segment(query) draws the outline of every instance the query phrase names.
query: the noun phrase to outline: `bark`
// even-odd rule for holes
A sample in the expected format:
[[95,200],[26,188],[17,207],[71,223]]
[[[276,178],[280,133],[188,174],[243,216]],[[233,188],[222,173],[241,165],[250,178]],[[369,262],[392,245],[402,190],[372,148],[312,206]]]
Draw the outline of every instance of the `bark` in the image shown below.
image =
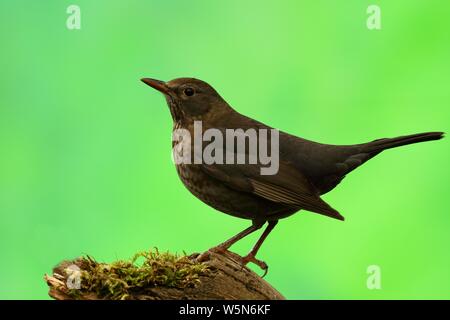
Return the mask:
[[[210,268],[211,272],[200,277],[200,282],[197,286],[182,289],[166,287],[161,286],[157,287],[146,288],[145,293],[135,293],[127,299],[140,300],[156,300],[161,299],[166,300],[177,299],[200,300],[209,299],[242,300],[246,299],[251,300],[280,300],[285,298],[259,275],[247,268],[242,266],[238,261],[238,257],[236,254],[229,252],[222,254],[214,252],[208,251],[200,255],[198,254],[192,254],[189,259],[196,259],[203,262]],[[79,258],[71,261],[64,261],[54,268],[52,275],[45,275],[45,279],[49,287],[49,296],[57,300],[70,300],[74,299],[67,287],[67,280],[63,271],[69,264],[75,264],[82,269],[83,265],[79,263]],[[84,292],[77,296],[76,299],[87,300],[96,300],[100,299],[95,292]]]

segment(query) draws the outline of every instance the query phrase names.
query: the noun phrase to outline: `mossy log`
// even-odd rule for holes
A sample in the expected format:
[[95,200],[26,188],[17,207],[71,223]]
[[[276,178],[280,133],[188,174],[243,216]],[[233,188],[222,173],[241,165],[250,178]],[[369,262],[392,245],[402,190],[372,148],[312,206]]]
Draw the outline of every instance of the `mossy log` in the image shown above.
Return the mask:
[[[180,257],[169,253],[161,253],[157,252],[138,253],[131,261],[119,261],[108,264],[97,262],[89,256],[62,262],[53,269],[53,274],[44,277],[49,287],[49,296],[57,300],[100,300],[113,299],[136,300],[159,300],[184,299],[193,300],[214,299],[237,300],[273,300],[286,299],[260,276],[238,262],[238,256],[232,252],[220,253],[208,251],[202,254],[195,254]],[[74,282],[74,276],[80,277],[78,283]]]

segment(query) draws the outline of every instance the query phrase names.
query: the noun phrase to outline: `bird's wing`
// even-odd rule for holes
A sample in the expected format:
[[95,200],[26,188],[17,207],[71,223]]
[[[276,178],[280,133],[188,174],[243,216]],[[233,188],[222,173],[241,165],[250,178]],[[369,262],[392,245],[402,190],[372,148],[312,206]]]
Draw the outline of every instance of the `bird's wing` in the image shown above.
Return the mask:
[[274,175],[261,175],[260,171],[261,165],[257,164],[213,164],[209,165],[205,164],[200,165],[204,172],[232,188],[239,191],[252,193],[258,196],[274,202],[310,211],[341,220],[345,220],[338,212],[322,200],[306,178],[297,170],[293,166],[286,162],[280,161],[278,173]]

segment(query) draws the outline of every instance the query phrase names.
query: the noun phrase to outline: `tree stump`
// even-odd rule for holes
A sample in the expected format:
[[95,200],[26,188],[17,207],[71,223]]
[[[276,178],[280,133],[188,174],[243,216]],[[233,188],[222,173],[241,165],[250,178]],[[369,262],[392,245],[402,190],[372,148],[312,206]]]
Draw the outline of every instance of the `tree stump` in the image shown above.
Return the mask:
[[[267,282],[258,275],[238,262],[238,255],[231,252],[221,253],[208,251],[200,255],[198,253],[182,258],[186,260],[170,260],[173,265],[179,264],[175,267],[168,266],[159,260],[147,260],[146,269],[155,281],[141,282],[148,277],[141,273],[140,267],[134,267],[134,262],[121,262],[120,266],[112,264],[103,264],[95,262],[92,258],[80,258],[69,261],[64,261],[53,269],[53,274],[44,277],[49,287],[49,296],[57,300],[70,300],[74,299],[85,300],[123,299],[134,300],[169,300],[173,299],[202,300],[209,299],[242,300],[280,300],[285,298]],[[74,267],[82,274],[81,284],[89,278],[90,283],[78,291],[70,277],[73,270],[68,272],[68,267]],[[132,267],[130,275],[122,276],[123,273],[119,266]],[[108,272],[113,272],[120,275],[112,285]],[[205,270],[191,275],[186,271],[186,266],[195,270]],[[102,272],[101,279],[96,279],[97,275],[92,273],[93,267]],[[134,278],[139,279],[139,286],[131,287]],[[125,291],[115,294],[116,287]],[[101,286],[110,286],[105,289]],[[179,275],[173,276],[174,272]],[[163,283],[170,280],[167,284]]]

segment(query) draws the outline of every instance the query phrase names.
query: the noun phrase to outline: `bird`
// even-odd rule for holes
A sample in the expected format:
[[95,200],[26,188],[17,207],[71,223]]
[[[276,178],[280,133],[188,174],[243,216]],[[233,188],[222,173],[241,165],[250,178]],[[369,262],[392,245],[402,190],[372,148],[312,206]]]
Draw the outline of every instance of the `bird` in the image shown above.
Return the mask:
[[[263,261],[256,258],[257,253],[264,241],[280,220],[302,210],[308,211],[343,221],[344,217],[320,197],[332,190],[351,172],[384,150],[416,143],[440,139],[444,137],[444,132],[428,132],[389,138],[384,138],[360,144],[346,145],[325,144],[301,138],[279,130],[279,161],[277,174],[262,175],[260,171],[262,164],[240,163],[223,164],[194,162],[188,163],[176,163],[176,169],[179,177],[187,189],[200,200],[219,211],[235,217],[251,220],[250,226],[229,239],[213,247],[209,251],[221,253],[229,252],[230,247],[238,241],[268,224],[253,247],[247,255],[238,257],[242,266],[253,263],[260,267],[266,275],[269,266]],[[201,121],[203,131],[213,128],[224,134],[226,130],[250,129],[261,130],[272,130],[273,128],[238,112],[229,105],[212,86],[204,81],[194,78],[178,78],[167,82],[150,78],[142,78],[141,81],[162,93],[166,99],[173,122],[173,131],[183,129],[190,134],[194,134],[195,121]],[[233,156],[237,155],[238,150],[232,149]],[[176,146],[177,142],[172,141],[172,147]]]

